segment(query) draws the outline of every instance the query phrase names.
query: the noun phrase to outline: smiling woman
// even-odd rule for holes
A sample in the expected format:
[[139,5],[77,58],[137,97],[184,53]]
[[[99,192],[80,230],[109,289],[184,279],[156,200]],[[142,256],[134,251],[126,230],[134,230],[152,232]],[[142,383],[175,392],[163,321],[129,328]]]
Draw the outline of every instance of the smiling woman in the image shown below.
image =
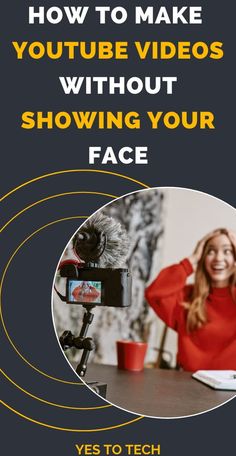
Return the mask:
[[223,288],[228,286],[231,281],[235,281],[235,248],[226,230],[220,230],[219,234],[210,239],[206,248],[205,261],[205,268],[210,280],[213,287]]
[[[146,296],[148,301],[160,318],[164,320],[168,326],[177,331],[178,335],[178,350],[177,361],[179,366],[186,370],[191,371],[202,369],[236,369],[236,291],[235,287],[236,279],[236,245],[234,233],[225,229],[217,229],[206,235],[197,245],[193,254],[179,263],[163,270],[152,284],[146,289]],[[186,280],[196,269],[195,284],[186,286]]]

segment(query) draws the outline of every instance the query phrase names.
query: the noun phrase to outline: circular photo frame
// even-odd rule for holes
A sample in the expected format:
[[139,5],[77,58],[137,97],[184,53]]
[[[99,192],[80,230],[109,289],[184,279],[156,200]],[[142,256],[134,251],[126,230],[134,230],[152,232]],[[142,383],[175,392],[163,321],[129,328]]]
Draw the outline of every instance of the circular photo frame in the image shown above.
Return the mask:
[[87,219],[69,241],[60,259],[55,276],[53,287],[52,312],[55,330],[61,348],[71,367],[90,388],[110,403],[127,411],[146,416],[160,418],[180,418],[205,412],[220,406],[234,397],[236,389],[236,210],[223,201],[204,193],[187,189],[166,187],[148,189],[131,193],[109,203]]

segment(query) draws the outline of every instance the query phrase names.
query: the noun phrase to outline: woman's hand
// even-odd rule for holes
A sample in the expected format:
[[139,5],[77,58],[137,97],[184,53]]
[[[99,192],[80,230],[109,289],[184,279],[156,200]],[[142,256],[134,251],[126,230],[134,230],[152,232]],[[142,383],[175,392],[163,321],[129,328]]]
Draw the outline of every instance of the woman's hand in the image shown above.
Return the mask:
[[[188,257],[189,260],[192,265],[193,269],[195,270],[200,259],[202,255],[206,242],[213,237],[221,233],[220,229],[217,229],[212,231],[206,235],[198,242],[192,255],[189,256],[191,257]],[[235,250],[236,248],[236,236],[234,233],[235,239]]]

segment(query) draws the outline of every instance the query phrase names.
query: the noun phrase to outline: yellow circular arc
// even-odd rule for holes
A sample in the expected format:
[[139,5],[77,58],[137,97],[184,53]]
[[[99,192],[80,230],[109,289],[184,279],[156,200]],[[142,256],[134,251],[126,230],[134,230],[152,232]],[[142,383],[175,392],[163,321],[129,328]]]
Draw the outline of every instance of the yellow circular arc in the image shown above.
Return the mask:
[[116,429],[119,428],[132,424],[144,418],[144,416],[139,416],[136,418],[132,420],[122,423],[115,425],[102,428],[92,429],[80,429],[66,428],[52,425],[47,423],[41,422],[23,414],[12,407],[8,404],[1,400],[0,399],[0,403],[8,409],[17,415],[25,419],[26,420],[44,427],[56,430],[69,432],[80,433],[98,432]]
[[[107,171],[100,170],[82,169],[75,169],[73,170],[64,170],[46,174],[41,176],[39,176],[16,187],[2,197],[0,201],[1,202],[9,196],[21,188],[26,186],[32,183],[51,176],[68,173],[79,172],[94,172],[113,175],[119,177],[129,180],[138,184],[146,188],[151,188],[143,183],[137,180],[121,174]],[[4,406],[19,416],[27,420],[45,427],[48,427],[54,429],[71,432],[96,432],[118,428],[135,422],[140,420],[145,417],[142,416],[130,421],[116,425],[104,428],[83,430],[79,429],[62,428],[44,423],[40,422],[20,413],[20,412],[14,409],[3,401],[0,401]],[[74,216],[72,217],[68,217],[51,222],[38,229],[24,240],[16,250],[10,259],[4,271],[3,277],[1,283],[0,294],[1,298],[3,281],[7,270],[13,258],[20,248],[32,237],[46,227],[65,220],[69,220],[79,218],[86,218],[83,216]],[[20,357],[34,369],[43,375],[54,380],[64,383],[68,384],[83,385],[82,383],[74,382],[70,382],[50,376],[43,372],[38,369],[26,360],[18,351],[14,345],[6,329],[2,314],[1,303],[0,301],[0,312],[3,325],[6,334],[10,342]],[[7,224],[11,223],[12,219],[11,221]]]
[[30,397],[48,405],[60,408],[74,410],[86,410],[84,411],[92,410],[103,409],[112,407],[112,405],[110,404],[103,405],[99,406],[85,407],[78,407],[63,405],[51,402],[43,399],[31,393],[23,388],[15,382],[1,369],[0,370],[1,374],[12,384],[18,389]]
[[[12,260],[16,254],[25,243],[32,237],[40,231],[45,228],[55,223],[66,220],[74,218],[87,218],[87,216],[78,216],[74,217],[69,217],[58,220],[45,225],[33,233],[24,240],[17,248],[13,253],[13,254],[8,262],[3,274],[0,287],[0,316],[5,333],[8,339],[12,346],[19,356],[33,368],[42,374],[45,375],[54,380],[60,381],[64,383],[74,384],[83,386],[83,383],[74,382],[70,382],[50,376],[44,372],[40,370],[34,366],[27,360],[23,356],[18,350],[11,339],[6,328],[2,313],[2,306],[1,299],[3,282],[5,277],[6,272]],[[49,196],[30,205],[22,210],[18,213],[1,228],[0,232],[2,232],[7,225],[22,213],[36,205],[42,202],[58,197],[74,194],[89,194],[106,196],[115,199],[117,196],[106,193],[90,191],[88,192],[79,191],[77,192],[67,192]]]
[[[21,359],[33,369],[46,377],[51,379],[62,383],[74,385],[85,386],[83,382],[74,382],[68,381],[51,376],[42,371],[35,366],[31,363],[20,353],[10,337],[4,322],[2,311],[2,289],[6,273],[12,260],[23,245],[35,235],[44,229],[55,224],[67,220],[69,220],[73,217],[67,217],[65,218],[59,219],[48,223],[45,225],[39,228],[32,233],[25,239],[21,243],[16,249],[11,256],[6,265],[1,279],[0,288],[0,317],[3,327],[5,333],[11,345]],[[75,216],[72,218],[79,218],[82,216]]]
[[[115,199],[117,196],[110,194],[102,192],[88,191],[74,191],[70,192],[66,192],[53,195],[51,195],[35,202],[24,208],[22,210],[17,213],[3,225],[0,229],[0,233],[13,221],[19,216],[28,210],[44,202],[48,201],[52,199],[61,197],[65,196],[74,195],[84,194],[95,195],[104,196]],[[86,217],[82,216],[80,216],[84,218]]]
[[99,173],[106,174],[122,178],[133,182],[145,188],[150,188],[150,187],[142,182],[128,176],[126,176],[122,174],[110,171],[93,169],[69,169],[67,170],[62,170],[49,173],[42,175],[25,182],[14,188],[12,190],[5,194],[0,198],[0,202],[1,202],[14,193],[20,189],[32,183],[39,181],[39,180],[48,178],[56,175],[60,175],[68,173],[84,172],[93,173]]

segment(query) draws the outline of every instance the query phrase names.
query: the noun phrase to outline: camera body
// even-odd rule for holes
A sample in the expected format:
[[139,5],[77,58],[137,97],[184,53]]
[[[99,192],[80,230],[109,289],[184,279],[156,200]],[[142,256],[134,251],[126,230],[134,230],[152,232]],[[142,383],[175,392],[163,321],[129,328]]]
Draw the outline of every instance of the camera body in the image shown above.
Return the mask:
[[81,267],[71,264],[63,267],[60,271],[60,275],[67,278],[66,291],[66,302],[69,304],[78,304],[92,306],[127,307],[131,305],[131,275],[128,269],[120,269],[92,267]]

